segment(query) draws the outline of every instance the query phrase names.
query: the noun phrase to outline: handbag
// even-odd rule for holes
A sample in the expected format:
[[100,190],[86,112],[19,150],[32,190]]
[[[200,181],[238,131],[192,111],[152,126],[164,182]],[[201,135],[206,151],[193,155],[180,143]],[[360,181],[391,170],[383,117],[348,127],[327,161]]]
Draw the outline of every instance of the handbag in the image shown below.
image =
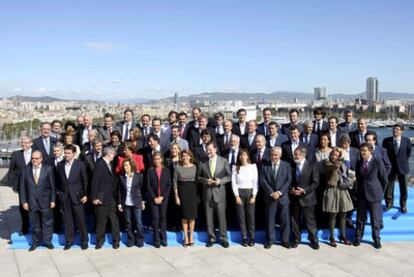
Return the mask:
[[350,169],[345,166],[344,166],[340,168],[340,180],[338,184],[338,188],[345,190],[352,189],[354,185],[356,180],[356,176],[355,171],[354,171]]

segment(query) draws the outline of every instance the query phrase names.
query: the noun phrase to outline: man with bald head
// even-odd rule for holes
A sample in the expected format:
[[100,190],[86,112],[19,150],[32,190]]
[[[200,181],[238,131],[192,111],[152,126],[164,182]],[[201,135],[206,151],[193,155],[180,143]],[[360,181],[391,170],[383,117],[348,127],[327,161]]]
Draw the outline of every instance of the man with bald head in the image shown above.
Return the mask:
[[97,126],[93,124],[93,121],[92,116],[88,115],[84,115],[83,118],[84,126],[77,130],[77,144],[82,148],[84,144],[88,142],[88,137],[89,131],[91,131],[93,129],[97,129]]

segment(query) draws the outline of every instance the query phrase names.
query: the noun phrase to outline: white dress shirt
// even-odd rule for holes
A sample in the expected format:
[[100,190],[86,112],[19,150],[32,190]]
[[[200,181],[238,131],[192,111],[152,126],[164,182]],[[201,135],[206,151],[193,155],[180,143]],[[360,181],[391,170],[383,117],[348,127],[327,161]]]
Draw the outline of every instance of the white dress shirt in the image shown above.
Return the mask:
[[248,164],[244,166],[240,166],[239,173],[237,173],[236,166],[233,166],[232,173],[232,189],[235,196],[239,196],[239,189],[252,189],[253,191],[251,195],[256,196],[258,189],[258,172],[256,164]]
[[337,135],[337,131],[335,131],[335,133],[331,130],[329,130],[330,137],[330,141],[331,147],[336,147],[336,141]]
[[131,194],[132,183],[133,175],[130,177],[126,174],[125,173],[126,181],[126,199],[124,204],[127,206],[134,206],[132,199]]
[[241,135],[244,135],[245,133],[246,125],[245,121],[244,123],[239,123],[240,131]]
[[27,150],[25,150],[23,151],[25,163],[27,165],[31,160],[32,149],[30,148]]
[[70,163],[66,161],[65,164],[65,173],[67,178],[69,178],[71,168],[73,164],[73,159]]

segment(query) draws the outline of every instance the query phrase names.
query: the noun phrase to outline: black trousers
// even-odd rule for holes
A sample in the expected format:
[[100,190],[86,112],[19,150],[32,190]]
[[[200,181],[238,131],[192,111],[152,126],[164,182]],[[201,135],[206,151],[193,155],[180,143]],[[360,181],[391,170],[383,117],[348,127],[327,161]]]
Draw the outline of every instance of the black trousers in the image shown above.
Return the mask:
[[281,233],[281,241],[284,243],[288,243],[290,234],[290,223],[289,204],[283,205],[278,200],[274,200],[270,197],[265,197],[265,211],[266,233],[266,243],[272,243],[276,241],[275,224],[276,216],[279,211],[279,218]]
[[30,225],[30,223],[29,212],[23,209],[22,205],[19,205],[19,210],[21,218],[22,224],[21,228],[21,232],[24,234],[28,233]]
[[374,202],[370,202],[366,200],[364,195],[363,198],[358,200],[357,213],[356,236],[356,240],[361,240],[363,236],[367,217],[367,211],[370,211],[370,216],[372,232],[372,237],[374,241],[380,241],[380,224],[382,220],[382,210],[381,201]]
[[301,207],[299,201],[292,201],[290,206],[291,210],[290,209],[291,217],[291,225],[293,236],[294,241],[301,241],[301,229],[302,215],[305,222],[306,227],[308,231],[309,239],[311,241],[318,241],[317,234],[317,226],[315,214],[315,206]]
[[246,240],[248,231],[250,239],[254,240],[255,236],[255,204],[250,204],[249,201],[251,197],[253,189],[239,189],[238,192],[242,202],[241,205],[236,204],[236,210],[239,223],[240,229],[242,236]]
[[120,235],[119,224],[118,219],[116,213],[116,204],[114,199],[111,204],[107,206],[95,205],[96,223],[96,238],[97,242],[103,243],[105,239],[105,235],[106,227],[108,220],[109,219],[111,226],[111,230],[113,238],[113,242],[120,242]]
[[61,208],[64,226],[66,242],[70,244],[74,243],[75,239],[75,234],[76,232],[75,225],[79,232],[81,243],[88,243],[88,234],[87,229],[86,218],[84,209],[84,205],[80,204],[81,205],[75,205],[68,196],[60,199]]
[[153,239],[154,245],[158,245],[161,243],[159,242],[167,243],[167,235],[166,231],[167,227],[167,216],[168,198],[166,198],[160,205],[156,205],[153,201],[151,201],[150,206],[152,218],[153,235]]
[[402,174],[391,174],[390,173],[387,187],[385,191],[385,200],[387,204],[392,205],[393,205],[394,201],[394,185],[396,180],[398,180],[399,184],[400,192],[400,207],[405,209],[408,196],[407,189],[406,175]]
[[53,234],[53,209],[49,208],[42,209],[31,211],[29,211],[29,215],[32,228],[33,244],[38,245],[41,243],[42,238],[45,243],[51,243],[52,238]]

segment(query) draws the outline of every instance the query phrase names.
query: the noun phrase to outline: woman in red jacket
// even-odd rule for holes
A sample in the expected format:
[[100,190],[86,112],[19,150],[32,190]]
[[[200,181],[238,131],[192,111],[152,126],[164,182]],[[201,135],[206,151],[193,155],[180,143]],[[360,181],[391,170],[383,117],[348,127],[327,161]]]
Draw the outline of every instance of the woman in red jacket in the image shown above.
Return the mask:
[[118,156],[118,160],[116,169],[115,171],[117,175],[124,173],[123,171],[122,164],[125,159],[130,159],[134,161],[136,165],[136,172],[140,173],[144,173],[145,168],[142,155],[136,154],[133,153],[133,146],[130,142],[126,142],[124,146],[124,155],[120,156]]

